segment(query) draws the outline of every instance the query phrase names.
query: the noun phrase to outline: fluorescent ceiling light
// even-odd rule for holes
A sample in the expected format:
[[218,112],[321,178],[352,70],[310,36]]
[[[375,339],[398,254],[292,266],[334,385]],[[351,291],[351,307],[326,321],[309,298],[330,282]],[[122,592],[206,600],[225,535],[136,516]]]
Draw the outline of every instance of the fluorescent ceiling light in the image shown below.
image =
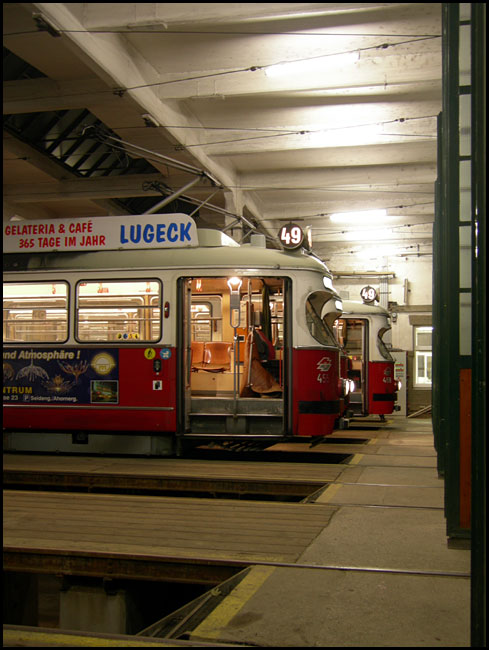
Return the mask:
[[348,52],[348,53],[317,57],[297,61],[285,62],[269,66],[265,68],[265,75],[271,78],[278,78],[288,76],[316,74],[345,66],[356,62],[359,58],[359,52]]
[[354,212],[335,213],[330,215],[330,220],[335,223],[343,223],[373,225],[371,224],[382,222],[387,216],[387,209],[376,209],[374,210],[369,210]]

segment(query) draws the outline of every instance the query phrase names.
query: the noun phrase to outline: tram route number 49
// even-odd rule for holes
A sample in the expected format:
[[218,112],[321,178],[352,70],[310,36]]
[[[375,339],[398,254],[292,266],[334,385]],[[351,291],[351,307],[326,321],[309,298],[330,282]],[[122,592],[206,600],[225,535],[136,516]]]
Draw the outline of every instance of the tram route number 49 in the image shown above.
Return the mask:
[[292,223],[288,223],[281,228],[278,235],[279,239],[283,246],[287,249],[292,249],[299,248],[303,243],[304,238],[304,234],[301,228],[296,224]]
[[366,286],[361,289],[360,294],[361,297],[363,301],[367,303],[371,303],[378,299],[377,293],[375,289],[370,286]]

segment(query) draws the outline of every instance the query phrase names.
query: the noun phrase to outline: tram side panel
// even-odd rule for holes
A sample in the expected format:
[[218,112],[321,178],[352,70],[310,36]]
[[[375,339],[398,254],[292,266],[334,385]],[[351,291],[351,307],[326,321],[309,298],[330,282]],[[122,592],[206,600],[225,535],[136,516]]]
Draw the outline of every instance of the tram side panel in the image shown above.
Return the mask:
[[[90,431],[131,431],[174,432],[176,425],[176,354],[173,348],[84,348],[29,348],[8,349],[8,360],[4,360],[4,403],[12,408],[4,408],[4,428],[13,430]],[[76,361],[59,360],[72,356]]]

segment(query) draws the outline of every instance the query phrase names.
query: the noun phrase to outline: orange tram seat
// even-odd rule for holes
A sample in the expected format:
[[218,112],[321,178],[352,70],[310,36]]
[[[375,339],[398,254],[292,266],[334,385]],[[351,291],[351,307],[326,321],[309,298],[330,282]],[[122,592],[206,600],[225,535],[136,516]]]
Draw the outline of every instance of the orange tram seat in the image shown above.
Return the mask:
[[222,372],[231,370],[231,351],[234,344],[227,342],[215,341],[199,342],[195,341],[191,343],[191,367],[192,371],[203,370],[209,372]]

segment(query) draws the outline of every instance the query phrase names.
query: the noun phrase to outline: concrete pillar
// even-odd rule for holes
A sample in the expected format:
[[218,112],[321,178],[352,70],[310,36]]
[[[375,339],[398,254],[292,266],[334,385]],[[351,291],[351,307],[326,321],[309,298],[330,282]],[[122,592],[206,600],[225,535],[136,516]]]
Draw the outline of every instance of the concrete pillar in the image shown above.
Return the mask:
[[122,634],[132,634],[138,631],[137,615],[131,599],[128,593],[121,589],[112,594],[108,594],[102,587],[72,586],[68,590],[60,592],[60,629],[66,629]]

